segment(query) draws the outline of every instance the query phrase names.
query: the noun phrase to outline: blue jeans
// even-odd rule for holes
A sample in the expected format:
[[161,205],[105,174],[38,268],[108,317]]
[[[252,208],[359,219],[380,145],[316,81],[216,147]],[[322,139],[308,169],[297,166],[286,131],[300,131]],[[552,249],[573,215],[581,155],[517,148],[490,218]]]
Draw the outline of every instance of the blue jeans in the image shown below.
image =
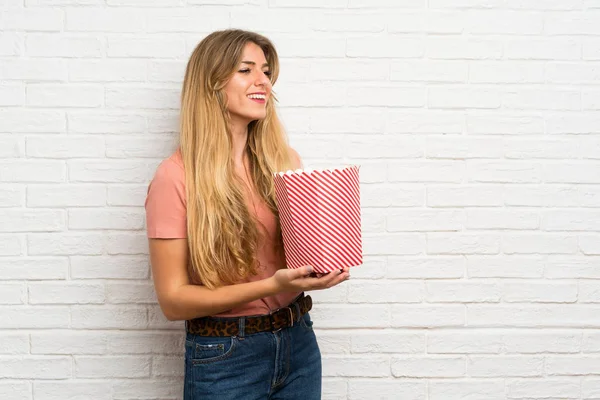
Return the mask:
[[185,362],[184,400],[296,400],[321,400],[321,355],[312,326],[312,322],[308,313],[291,327],[275,332],[262,332],[244,336],[243,329],[236,337],[209,337],[186,333]]

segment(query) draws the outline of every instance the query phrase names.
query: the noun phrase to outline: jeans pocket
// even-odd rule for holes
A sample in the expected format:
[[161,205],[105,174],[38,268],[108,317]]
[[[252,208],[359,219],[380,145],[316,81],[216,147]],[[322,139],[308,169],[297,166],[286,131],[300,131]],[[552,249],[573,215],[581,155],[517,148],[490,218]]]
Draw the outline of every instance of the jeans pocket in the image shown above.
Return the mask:
[[192,364],[206,364],[229,358],[232,355],[235,348],[237,339],[234,337],[204,337],[198,336],[192,341],[186,339],[186,356],[188,356]]
[[309,313],[305,313],[300,319],[300,324],[304,329],[312,331],[313,329],[313,322],[310,317]]

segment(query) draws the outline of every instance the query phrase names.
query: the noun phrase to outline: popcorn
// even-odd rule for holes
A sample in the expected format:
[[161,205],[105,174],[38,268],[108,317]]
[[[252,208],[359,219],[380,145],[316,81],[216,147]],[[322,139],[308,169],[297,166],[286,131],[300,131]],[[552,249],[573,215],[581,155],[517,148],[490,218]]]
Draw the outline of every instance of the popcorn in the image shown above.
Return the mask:
[[362,243],[359,176],[359,166],[349,166],[344,168],[326,169],[298,169],[274,174],[275,189],[283,237],[286,261],[288,268],[296,268],[306,265],[312,265],[315,272],[325,273],[362,264]]

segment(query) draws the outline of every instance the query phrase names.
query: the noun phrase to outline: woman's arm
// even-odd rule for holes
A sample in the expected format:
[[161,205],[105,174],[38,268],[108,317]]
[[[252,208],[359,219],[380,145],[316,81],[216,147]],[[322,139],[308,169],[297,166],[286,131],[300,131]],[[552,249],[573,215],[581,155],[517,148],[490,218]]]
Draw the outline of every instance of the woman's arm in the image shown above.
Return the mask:
[[344,269],[341,273],[331,273],[319,278],[306,277],[312,272],[312,268],[308,266],[296,269],[280,269],[270,278],[252,282],[226,286],[212,290],[200,285],[191,284],[187,274],[188,252],[187,239],[149,239],[150,255],[154,283],[160,307],[166,318],[170,320],[184,320],[217,314],[255,300],[282,292],[290,292],[323,289],[337,285],[349,277],[348,269]]

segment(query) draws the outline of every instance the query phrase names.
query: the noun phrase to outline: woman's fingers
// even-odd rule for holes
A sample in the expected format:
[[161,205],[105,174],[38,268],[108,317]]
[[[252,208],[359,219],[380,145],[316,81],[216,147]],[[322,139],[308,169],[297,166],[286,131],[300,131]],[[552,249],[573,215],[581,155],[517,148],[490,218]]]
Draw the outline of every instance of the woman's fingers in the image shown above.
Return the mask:
[[332,287],[346,280],[349,276],[348,272],[341,270],[343,271],[334,271],[326,274],[320,278],[317,278],[318,282],[316,282],[318,288],[322,289]]

